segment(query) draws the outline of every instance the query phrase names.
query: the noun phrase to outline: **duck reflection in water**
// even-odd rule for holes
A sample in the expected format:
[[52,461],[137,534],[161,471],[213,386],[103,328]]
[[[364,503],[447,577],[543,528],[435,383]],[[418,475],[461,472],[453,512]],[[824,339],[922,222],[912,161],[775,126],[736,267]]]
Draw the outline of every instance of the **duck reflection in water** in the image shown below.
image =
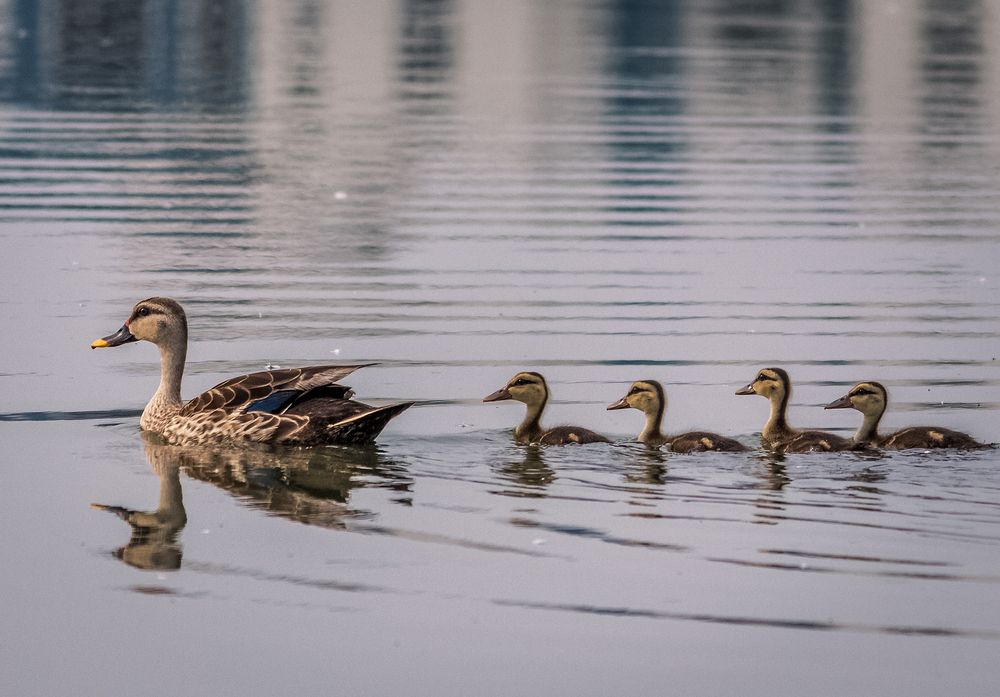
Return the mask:
[[374,514],[356,509],[349,505],[350,490],[360,487],[377,487],[389,489],[401,493],[394,501],[408,506],[411,500],[412,480],[401,465],[387,458],[378,445],[362,447],[331,446],[314,449],[291,449],[276,447],[265,447],[258,449],[235,449],[210,447],[178,448],[179,456],[185,473],[192,478],[213,484],[231,493],[247,505],[274,515],[310,525],[343,530],[350,520],[371,519]]
[[181,469],[190,478],[213,484],[230,493],[247,506],[263,510],[269,514],[310,525],[335,529],[345,529],[349,521],[374,517],[371,513],[348,506],[350,490],[359,487],[381,487],[402,493],[394,501],[409,505],[412,481],[402,466],[385,457],[379,447],[331,447],[297,450],[283,448],[237,449],[217,447],[184,447],[165,444],[156,434],[145,432],[142,436],[147,459],[160,481],[159,505],[155,511],[145,512],[108,504],[90,504],[95,508],[116,514],[132,527],[132,536],[128,544],[114,554],[133,567],[151,570],[175,570],[181,566],[182,550],[177,538],[187,521],[180,479]]
[[128,509],[123,507],[101,504],[90,504],[94,508],[113,513],[129,524],[133,530],[129,543],[115,551],[115,556],[131,566],[146,570],[176,570],[181,566],[182,550],[177,538],[187,521],[179,475],[179,462],[153,441],[151,436],[144,434],[146,456],[154,473],[158,476],[160,484],[159,502],[156,510],[148,512]]

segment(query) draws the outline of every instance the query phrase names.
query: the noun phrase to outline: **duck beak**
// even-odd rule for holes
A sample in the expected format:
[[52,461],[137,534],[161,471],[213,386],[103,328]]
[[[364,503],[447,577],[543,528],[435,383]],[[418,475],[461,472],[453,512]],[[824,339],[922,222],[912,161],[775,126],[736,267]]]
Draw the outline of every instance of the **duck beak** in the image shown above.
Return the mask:
[[483,402],[491,402],[512,399],[512,396],[506,387],[503,388],[483,398]]
[[137,339],[129,330],[127,325],[123,325],[116,333],[93,341],[91,345],[92,349],[118,346],[127,343],[137,341]]
[[626,402],[626,397],[624,397],[619,400],[607,406],[606,410],[617,410],[622,409],[629,408],[630,405]]
[[832,409],[849,408],[853,407],[849,394],[844,396],[826,405],[823,409]]
[[753,387],[753,383],[749,383],[749,384],[735,392],[736,395],[748,395],[755,394]]

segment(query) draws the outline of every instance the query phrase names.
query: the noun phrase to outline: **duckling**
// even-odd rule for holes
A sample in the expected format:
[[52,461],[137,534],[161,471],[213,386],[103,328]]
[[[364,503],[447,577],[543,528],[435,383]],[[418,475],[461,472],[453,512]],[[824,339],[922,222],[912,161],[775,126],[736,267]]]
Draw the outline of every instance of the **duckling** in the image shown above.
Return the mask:
[[857,383],[846,395],[826,405],[825,409],[853,408],[864,414],[863,422],[853,437],[853,441],[857,446],[896,449],[923,448],[948,448],[969,449],[988,447],[964,433],[941,427],[909,427],[884,437],[879,436],[877,429],[888,404],[887,390],[881,383],[873,381]]
[[170,444],[227,443],[231,444],[262,443],[304,447],[331,444],[364,444],[373,442],[391,418],[413,405],[412,401],[376,407],[352,400],[353,390],[336,382],[364,365],[338,366],[324,365],[262,371],[230,378],[187,402],[182,401],[180,391],[189,336],[186,315],[180,304],[170,298],[152,297],[137,303],[123,326],[115,334],[92,341],[91,348],[108,348],[142,340],[155,344],[160,349],[161,375],[159,387],[144,409],[140,421],[140,429],[160,434]]
[[646,417],[645,426],[638,436],[637,441],[654,446],[669,444],[674,452],[684,453],[710,451],[745,451],[746,447],[737,441],[714,433],[697,431],[671,436],[664,435],[661,431],[661,425],[667,404],[665,392],[661,384],[654,380],[641,380],[633,383],[626,395],[616,402],[608,406],[607,410],[634,408],[643,412]]
[[792,428],[787,422],[786,413],[792,387],[788,374],[781,368],[766,368],[761,370],[753,381],[734,393],[738,395],[758,394],[770,400],[770,416],[761,433],[762,441],[766,447],[792,453],[843,450],[851,448],[851,441],[831,433],[813,430],[800,430]]
[[525,418],[514,430],[515,441],[520,444],[528,444],[535,443],[547,445],[602,443],[610,442],[606,437],[584,428],[575,426],[561,426],[545,430],[540,423],[540,419],[549,397],[549,392],[545,379],[538,372],[519,372],[511,378],[503,388],[483,398],[484,403],[511,399],[525,403],[527,407]]

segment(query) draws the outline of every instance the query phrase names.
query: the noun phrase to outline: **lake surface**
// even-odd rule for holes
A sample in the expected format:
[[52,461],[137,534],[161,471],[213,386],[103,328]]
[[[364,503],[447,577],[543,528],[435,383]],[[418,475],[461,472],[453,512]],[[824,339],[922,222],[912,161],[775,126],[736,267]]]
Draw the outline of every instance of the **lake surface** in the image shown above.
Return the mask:
[[[892,394],[886,429],[930,422],[1000,441],[1000,195],[1000,9],[994,2],[503,1],[121,3],[0,0],[0,318],[6,331],[0,377],[2,571],[0,575],[0,693],[13,695],[204,694],[895,695],[994,694],[1000,671],[1000,452],[772,455],[756,449],[766,401],[732,395],[766,365],[783,366],[793,377],[792,423],[851,433],[861,415],[820,409],[862,379],[882,380]],[[378,361],[346,380],[364,401],[419,400],[369,448],[280,451],[169,447],[139,436],[138,415],[158,381],[157,351],[145,343],[92,353],[89,341],[117,330],[137,299],[170,295],[186,306],[192,334],[184,392],[189,397],[231,375],[275,366]],[[755,446],[749,453],[680,456],[635,445],[641,414],[604,409],[640,377],[662,380],[669,393],[668,430],[713,429]],[[580,424],[615,437],[614,445],[537,449],[512,444],[521,405],[480,401],[521,368],[544,372],[553,391],[547,422]],[[111,514],[143,510],[137,530]]]

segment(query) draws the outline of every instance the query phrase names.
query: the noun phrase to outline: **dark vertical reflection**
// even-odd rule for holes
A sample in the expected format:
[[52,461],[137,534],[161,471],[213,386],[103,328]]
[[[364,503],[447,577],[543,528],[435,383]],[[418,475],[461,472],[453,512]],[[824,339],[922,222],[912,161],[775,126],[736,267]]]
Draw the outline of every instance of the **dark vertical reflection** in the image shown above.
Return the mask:
[[454,10],[452,0],[405,0],[402,10],[402,34],[400,44],[399,69],[400,95],[404,103],[405,113],[411,116],[425,116],[440,115],[445,108],[444,103],[450,100],[454,88],[455,70],[455,41]]
[[119,0],[15,0],[11,19],[17,24],[9,64],[0,71],[0,93],[6,100],[60,110],[138,111],[166,107],[187,110],[229,110],[244,106],[248,97],[248,23],[243,3],[238,0],[206,0],[190,3]]
[[981,124],[981,97],[983,42],[980,29],[985,11],[980,0],[925,0],[921,37],[924,44],[923,57],[920,66],[920,76],[925,86],[921,101],[924,129],[929,134],[966,134],[979,131]]
[[[682,42],[681,23],[683,4],[678,0],[659,2],[655,0],[620,0],[613,4],[612,14],[613,22],[608,31],[608,38],[612,46],[611,78],[619,87],[609,101],[610,112],[617,118],[650,117],[668,119],[684,112],[684,105],[679,88],[682,80],[683,62],[677,50]],[[618,143],[615,154],[622,160],[659,159],[671,160],[683,147],[679,140],[664,138],[662,134],[650,139],[625,139]]]
[[296,4],[293,15],[291,31],[293,36],[291,60],[287,90],[293,100],[304,97],[309,98],[319,96],[321,91],[319,83],[324,45],[324,37],[322,31],[324,5],[310,0]]
[[11,38],[13,47],[10,73],[6,75],[0,74],[0,98],[17,102],[33,101],[38,95],[40,65],[39,30],[40,26],[38,0],[15,0],[13,18],[15,29]]
[[819,29],[817,53],[818,113],[831,118],[825,122],[832,133],[847,129],[843,118],[854,113],[854,86],[856,70],[853,59],[857,49],[853,29],[856,18],[853,0],[821,0],[817,5],[821,18],[821,25]]

